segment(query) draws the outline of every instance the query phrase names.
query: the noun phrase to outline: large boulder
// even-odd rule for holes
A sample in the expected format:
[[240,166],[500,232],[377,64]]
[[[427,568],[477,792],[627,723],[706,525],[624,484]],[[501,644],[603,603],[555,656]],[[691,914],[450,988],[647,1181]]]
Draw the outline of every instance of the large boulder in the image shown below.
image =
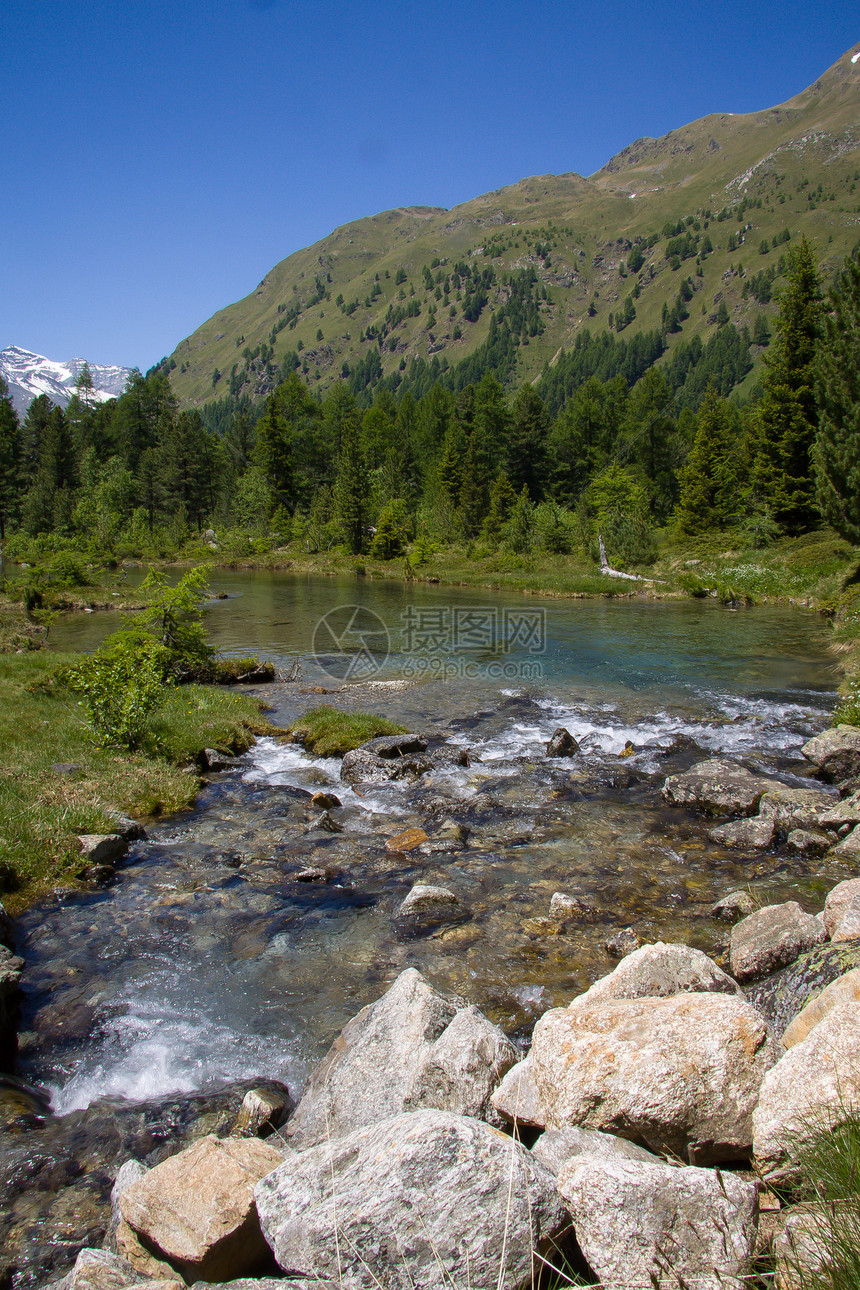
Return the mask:
[[615,1135],[569,1126],[565,1128],[545,1131],[532,1146],[532,1155],[557,1175],[565,1164],[576,1156],[585,1155],[608,1161],[619,1159],[655,1162],[657,1158],[651,1153],[633,1143]]
[[513,1044],[475,1008],[460,999],[450,999],[435,991],[415,969],[406,969],[383,997],[360,1011],[342,1031],[319,1066],[313,1072],[296,1111],[284,1131],[292,1146],[301,1150],[404,1111],[427,1107],[496,1120],[489,1096],[519,1054]]
[[494,1108],[506,1121],[523,1126],[544,1128],[546,1121],[546,1115],[535,1084],[532,1064],[528,1056],[509,1069],[496,1089],[491,1096],[491,1102]]
[[813,998],[792,1021],[782,1035],[783,1046],[787,1049],[804,1040],[815,1026],[819,1024],[837,1005],[846,1002],[860,1002],[860,968],[855,968],[838,977]]
[[268,1249],[262,1236],[253,1197],[253,1188],[260,1179],[284,1162],[284,1153],[255,1138],[217,1138],[210,1135],[159,1164],[120,1192],[119,1208],[122,1218],[155,1256],[168,1262],[188,1281],[199,1279],[222,1281],[263,1270],[268,1266]]
[[664,799],[672,805],[682,806],[714,815],[751,815],[755,812],[764,793],[773,786],[773,781],[753,774],[739,764],[723,759],[713,759],[700,763],[685,773],[667,777],[662,791]]
[[741,994],[737,983],[718,967],[716,963],[701,951],[682,944],[658,942],[642,946],[627,955],[611,973],[598,980],[583,994],[577,997],[571,1006],[611,999],[634,999],[648,997],[666,997],[685,992]]
[[798,903],[793,901],[764,907],[734,925],[731,935],[730,958],[732,972],[739,981],[748,981],[763,977],[793,962],[804,952],[823,942],[827,938],[822,920],[804,912]]
[[362,783],[380,783],[400,779],[416,779],[431,768],[432,760],[426,755],[427,741],[423,736],[412,733],[395,736],[382,736],[368,741],[359,747],[346,753],[342,759],[340,779],[351,785]]
[[545,1252],[570,1221],[556,1189],[554,1175],[514,1141],[482,1122],[435,1109],[399,1115],[301,1153],[261,1181],[255,1192],[261,1224],[279,1265],[287,1274],[335,1280],[342,1290],[384,1286],[389,1290],[441,1290],[452,1286],[519,1287],[531,1285],[535,1251]]
[[793,1155],[808,1142],[811,1136],[826,1133],[845,1121],[860,1101],[860,1002],[843,1002],[835,1007],[810,1032],[806,1039],[790,1048],[764,1079],[753,1118],[754,1148],[757,1163],[766,1175],[791,1173]]
[[783,835],[793,830],[818,827],[822,817],[835,805],[834,795],[819,789],[806,789],[790,785],[773,784],[763,796],[759,804],[759,816],[763,819],[771,819]]
[[568,1162],[559,1173],[558,1188],[570,1211],[578,1243],[603,1290],[692,1285],[698,1290],[742,1290],[751,1273],[755,1250],[757,1219],[757,1184],[701,1168],[674,1168],[659,1161],[610,1160],[583,1155]]
[[708,834],[709,840],[717,844],[731,849],[752,850],[764,850],[773,843],[777,830],[774,817],[758,816],[729,822],[713,829]]
[[782,1034],[791,1022],[814,996],[842,974],[860,966],[860,939],[837,944],[822,944],[802,956],[788,967],[748,987],[747,996],[750,1002],[761,1011],[777,1034]]
[[550,1129],[571,1125],[615,1133],[653,1149],[704,1164],[746,1158],[752,1146],[752,1113],[764,1075],[779,1054],[763,1018],[742,999],[724,994],[688,993],[670,997],[579,1003],[545,1013],[536,1024],[530,1056],[536,1088]]
[[803,746],[802,752],[814,765],[819,776],[826,781],[841,783],[860,775],[860,728],[846,725],[839,725],[821,733],[810,740]]
[[850,879],[837,884],[826,896],[824,911],[824,924],[827,935],[832,940],[843,941],[860,936],[860,879]]

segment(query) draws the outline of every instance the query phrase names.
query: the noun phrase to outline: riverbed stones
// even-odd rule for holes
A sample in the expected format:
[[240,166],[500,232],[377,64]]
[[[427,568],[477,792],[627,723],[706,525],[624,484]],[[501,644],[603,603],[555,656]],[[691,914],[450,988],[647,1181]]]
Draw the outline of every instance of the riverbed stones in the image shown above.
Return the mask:
[[794,829],[816,827],[835,804],[833,795],[819,789],[806,789],[790,785],[772,784],[762,797],[759,804],[759,817],[771,819],[783,835]]
[[566,728],[558,727],[546,745],[546,753],[548,758],[569,758],[579,751],[579,744]]
[[763,977],[793,962],[802,954],[826,940],[826,933],[822,921],[802,910],[796,901],[763,907],[738,923],[732,928],[730,950],[731,971],[739,982],[748,981]]
[[697,765],[686,773],[667,777],[662,792],[664,798],[668,803],[715,815],[753,815],[763,795],[772,786],[773,781],[753,774],[741,765],[724,759],[710,759]]
[[663,998],[605,1000],[594,1004],[576,1001],[567,1008],[547,1011],[536,1024],[530,1056],[536,1088],[549,1129],[570,1125],[616,1133],[656,1151],[706,1164],[747,1158],[752,1144],[752,1113],[764,1075],[779,1054],[763,1017],[744,1000],[727,994],[689,993]]
[[256,1088],[248,1091],[244,1097],[231,1133],[236,1136],[265,1138],[283,1125],[294,1108],[294,1104],[288,1093],[280,1094],[265,1088]]
[[825,731],[808,741],[802,748],[803,754],[813,763],[820,778],[837,784],[856,777],[860,774],[860,728],[846,725],[839,725]]
[[504,1034],[477,1010],[460,999],[447,998],[435,990],[415,969],[406,969],[380,999],[364,1008],[348,1023],[314,1071],[285,1132],[292,1147],[302,1150],[405,1111],[427,1107],[496,1120],[489,1095],[520,1055]]
[[504,1120],[517,1125],[543,1128],[546,1123],[546,1113],[541,1101],[534,1079],[534,1069],[528,1056],[509,1069],[491,1096],[491,1103]]
[[847,832],[836,845],[831,848],[827,858],[843,861],[856,867],[860,864],[860,826],[856,826]]
[[423,755],[427,746],[426,740],[416,735],[405,735],[399,738],[385,737],[372,740],[345,754],[342,761],[340,776],[342,781],[352,786],[365,783],[382,783],[400,779],[415,780],[432,768],[432,761]]
[[80,835],[78,839],[83,860],[89,866],[113,865],[128,852],[128,842],[120,833],[106,835],[98,834]]
[[641,939],[632,927],[621,929],[613,934],[605,941],[604,946],[607,954],[612,958],[621,959],[633,952],[641,945]]
[[711,830],[708,835],[710,841],[732,849],[755,850],[763,850],[772,845],[776,832],[776,822],[774,817],[757,816],[727,823]]
[[314,806],[323,811],[329,811],[341,807],[342,804],[339,798],[334,794],[322,791],[319,791],[312,794],[311,801]]
[[850,1115],[860,1099],[860,1002],[843,1002],[834,1007],[810,1032],[807,1038],[791,1047],[765,1077],[753,1118],[755,1156],[760,1168],[768,1175],[790,1173],[792,1156],[813,1134],[831,1131]]
[[429,836],[422,828],[412,828],[401,832],[385,841],[385,850],[392,853],[405,853],[413,850],[429,840]]
[[850,971],[837,978],[812,999],[793,1020],[782,1035],[782,1044],[787,1049],[804,1040],[815,1026],[837,1005],[844,1002],[860,1002],[860,967]]
[[787,841],[789,848],[799,853],[815,856],[823,855],[833,844],[833,837],[818,829],[794,829],[788,834]]
[[281,1268],[292,1275],[333,1279],[346,1290],[385,1286],[387,1290],[438,1290],[455,1285],[520,1287],[531,1283],[534,1249],[542,1253],[570,1222],[551,1173],[513,1140],[478,1120],[435,1109],[397,1115],[306,1151],[281,1166],[258,1184],[255,1193],[262,1228]]
[[401,903],[394,915],[399,919],[409,919],[444,918],[459,910],[462,906],[460,899],[454,892],[445,887],[429,884],[415,884]]
[[757,1210],[757,1185],[732,1176],[698,1168],[674,1168],[661,1162],[598,1158],[582,1155],[562,1166],[558,1181],[559,1191],[571,1214],[579,1246],[604,1290],[695,1285],[698,1290],[743,1290],[744,1280],[751,1273],[755,1249]]
[[168,1261],[187,1279],[225,1280],[265,1268],[268,1252],[260,1229],[253,1198],[253,1187],[260,1179],[283,1163],[284,1155],[259,1139],[219,1138],[209,1135],[156,1166],[122,1192],[118,1200],[122,1218],[156,1255]]
[[754,899],[748,891],[741,890],[728,893],[714,904],[710,911],[712,918],[728,923],[735,923],[753,913],[756,907]]
[[713,992],[740,995],[738,984],[703,952],[682,944],[658,942],[644,945],[627,955],[611,973],[597,981],[573,1002],[577,1005],[597,1003],[602,1000],[654,997],[667,997],[686,992]]

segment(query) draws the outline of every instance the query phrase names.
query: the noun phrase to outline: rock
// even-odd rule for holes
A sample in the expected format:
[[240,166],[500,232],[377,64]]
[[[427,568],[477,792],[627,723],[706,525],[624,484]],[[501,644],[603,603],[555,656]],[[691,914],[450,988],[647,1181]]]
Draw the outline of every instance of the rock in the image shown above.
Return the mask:
[[840,842],[831,848],[828,858],[842,860],[855,865],[860,861],[860,826],[854,826]]
[[344,830],[342,825],[333,819],[328,811],[324,811],[311,823],[310,830],[321,830],[330,833],[342,833]]
[[825,1272],[834,1248],[833,1214],[827,1206],[815,1202],[796,1205],[786,1212],[780,1230],[776,1233],[773,1244],[775,1271],[774,1290],[801,1290],[805,1286],[834,1284]]
[[561,892],[554,892],[551,898],[549,913],[550,918],[559,922],[578,921],[584,921],[594,916],[597,912],[592,905],[577,896]]
[[614,971],[596,982],[570,1005],[591,1004],[610,999],[634,999],[648,997],[668,997],[685,992],[714,992],[741,994],[737,983],[717,966],[715,962],[702,952],[684,945],[657,943],[644,945],[627,955]]
[[576,1156],[587,1155],[608,1161],[619,1159],[655,1162],[656,1157],[644,1149],[622,1138],[606,1133],[570,1126],[561,1129],[549,1130],[543,1133],[532,1146],[532,1154],[553,1173],[558,1175],[563,1165]]
[[782,1044],[787,1049],[804,1040],[815,1026],[839,1003],[860,1001],[860,968],[855,968],[839,977],[827,986],[808,1003],[789,1025],[782,1036]]
[[[826,898],[824,909],[824,924],[827,935],[830,939],[842,941],[860,936],[860,879],[852,879],[841,882],[831,889]],[[845,924],[846,918],[850,918],[856,930],[850,930],[851,923],[846,928],[848,934],[835,935]]]
[[111,1217],[108,1235],[111,1242],[121,1219],[119,1201],[121,1196],[127,1188],[140,1179],[147,1173],[147,1167],[135,1159],[131,1159],[124,1162],[117,1173],[110,1196]]
[[323,1280],[317,1277],[307,1278],[290,1278],[287,1282],[281,1277],[263,1277],[261,1278],[241,1278],[221,1283],[216,1287],[210,1282],[196,1282],[190,1290],[338,1290],[336,1281]]
[[756,907],[755,902],[749,892],[741,890],[729,893],[713,905],[710,912],[712,917],[723,922],[734,923],[754,912]]
[[155,1257],[142,1243],[138,1235],[121,1216],[114,1232],[112,1243],[115,1247],[117,1254],[131,1264],[142,1277],[157,1280],[169,1279],[177,1276],[176,1270],[166,1260]]
[[795,829],[814,828],[819,826],[822,816],[834,806],[833,794],[817,789],[806,789],[776,783],[763,796],[759,805],[759,817],[773,819],[776,828],[784,834]]
[[850,1116],[860,1097],[860,1003],[844,1002],[837,1005],[811,1030],[806,1039],[792,1046],[765,1077],[753,1118],[754,1150],[758,1166],[769,1176],[778,1173],[780,1177],[791,1171],[791,1156],[815,1134],[833,1130]]
[[[140,1286],[142,1274],[125,1259],[107,1251],[95,1249],[84,1249],[78,1254],[72,1272],[63,1280],[67,1290],[127,1290],[132,1286]],[[173,1273],[170,1280],[147,1283],[154,1290],[156,1285],[174,1290],[183,1284],[177,1274]]]
[[449,999],[438,993],[415,969],[406,969],[380,999],[360,1011],[344,1028],[321,1063],[314,1069],[297,1109],[284,1130],[291,1145],[299,1151],[408,1110],[430,1107],[482,1118],[496,1118],[489,1095],[520,1055],[504,1034],[478,1011],[460,999]]
[[286,1088],[281,1096],[269,1089],[250,1089],[245,1095],[231,1133],[237,1136],[252,1136],[264,1138],[283,1125],[294,1108],[294,1104]]
[[328,867],[316,866],[308,866],[289,875],[295,882],[309,883],[313,882],[326,883],[331,882],[334,876],[334,871]]
[[411,828],[386,840],[385,847],[388,852],[399,853],[404,853],[414,849],[421,844],[429,840],[428,834],[422,828]]
[[127,841],[146,840],[147,834],[140,822],[121,812],[108,809],[105,813],[114,825],[114,831]]
[[551,758],[569,758],[579,751],[579,745],[567,729],[561,727],[556,729],[546,746],[546,755]]
[[651,1149],[708,1164],[746,1158],[752,1143],[751,1117],[763,1076],[777,1058],[777,1048],[761,1015],[742,999],[724,994],[689,993],[665,999],[611,1000],[591,1005],[575,1001],[569,1008],[548,1010],[536,1023],[530,1057],[539,1101],[544,1109],[548,1129],[570,1125],[616,1133]]
[[519,1125],[544,1128],[546,1122],[546,1115],[535,1084],[533,1068],[527,1056],[508,1070],[498,1087],[491,1095],[491,1103],[504,1120]]
[[806,829],[794,829],[788,834],[787,843],[790,848],[800,853],[815,855],[822,855],[832,846],[832,838],[820,830]]
[[283,1162],[283,1154],[255,1138],[222,1140],[210,1135],[159,1164],[123,1191],[119,1198],[120,1215],[158,1257],[168,1260],[189,1281],[197,1279],[220,1281],[266,1268],[268,1253],[254,1208],[253,1185]]
[[844,725],[839,725],[826,731],[810,740],[803,746],[802,753],[815,765],[818,775],[824,780],[837,783],[860,776],[860,728]]
[[761,1011],[777,1034],[781,1034],[812,998],[843,973],[860,966],[860,939],[853,941],[833,944],[822,944],[798,959],[796,963],[747,988],[747,996],[750,1002]]
[[394,760],[418,753],[426,752],[428,745],[427,739],[420,735],[411,733],[401,735],[377,737],[361,745],[361,749],[383,759]]
[[429,754],[429,758],[434,769],[443,770],[448,767],[468,767],[471,763],[471,754],[466,748],[446,744]]
[[554,1176],[513,1140],[475,1119],[436,1110],[422,1110],[389,1118],[302,1153],[296,1160],[287,1162],[257,1185],[255,1195],[262,1228],[281,1268],[295,1276],[331,1278],[344,1290],[385,1286],[385,1290],[450,1290],[450,1286],[521,1287],[531,1283],[534,1250],[545,1253],[570,1220],[556,1191]]
[[855,791],[836,803],[833,798],[829,798],[829,808],[820,815],[818,823],[823,828],[838,828],[847,823],[853,826],[860,823],[860,794]]
[[776,817],[757,817],[729,822],[710,831],[708,835],[710,841],[729,848],[738,849],[762,850],[772,845],[776,832]]
[[325,811],[329,811],[341,807],[342,803],[334,794],[320,791],[313,794],[311,798],[312,804],[319,809]]
[[562,1168],[557,1185],[573,1219],[577,1242],[604,1290],[625,1290],[629,1287],[692,1285],[701,1290],[743,1290],[744,1279],[751,1274],[755,1250],[757,1210],[757,1185],[732,1176],[698,1168],[674,1168],[658,1161],[638,1161],[577,1156]]
[[608,938],[603,945],[609,957],[620,959],[636,950],[641,945],[641,939],[631,926],[620,930]]
[[795,901],[766,906],[737,923],[732,929],[730,951],[731,971],[740,982],[761,978],[793,962],[803,953],[826,939],[825,927],[815,916],[805,913]]
[[200,758],[202,769],[214,773],[228,769],[237,764],[237,759],[214,748],[204,748]]
[[671,804],[719,815],[734,814],[753,815],[764,793],[773,786],[773,781],[755,775],[736,763],[720,759],[712,759],[699,764],[684,774],[667,777],[662,791],[664,799]]
[[461,907],[461,901],[455,893],[444,887],[427,884],[415,884],[396,910],[395,917],[400,918],[433,917],[445,917]]
[[[431,759],[417,755],[408,755],[407,750],[400,756],[395,749],[399,746],[390,739],[371,741],[354,750],[347,752],[342,760],[340,776],[341,780],[351,785],[366,783],[382,783],[400,779],[414,780],[432,768]],[[406,736],[409,747],[421,742],[426,749],[426,742],[419,740],[414,736]],[[384,745],[385,752],[378,752],[374,745]]]
[[128,843],[122,835],[117,833],[108,835],[91,834],[80,835],[78,839],[83,859],[91,866],[112,865],[126,854],[128,850]]

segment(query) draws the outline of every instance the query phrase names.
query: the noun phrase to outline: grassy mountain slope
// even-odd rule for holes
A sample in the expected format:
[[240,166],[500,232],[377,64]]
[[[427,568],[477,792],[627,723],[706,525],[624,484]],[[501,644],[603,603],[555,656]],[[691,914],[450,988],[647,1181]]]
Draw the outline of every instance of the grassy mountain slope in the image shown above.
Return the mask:
[[[758,313],[773,314],[780,281],[779,260],[792,241],[808,236],[826,279],[860,238],[860,59],[852,63],[858,44],[806,90],[779,107],[745,115],[713,114],[657,139],[638,139],[589,178],[572,174],[531,177],[451,209],[412,206],[358,220],[278,263],[249,296],[221,310],[178,346],[168,361],[173,386],[183,406],[197,406],[231,392],[261,397],[275,385],[294,353],[311,388],[326,389],[345,374],[375,368],[377,354],[384,375],[406,369],[411,359],[434,356],[452,365],[474,352],[487,338],[491,315],[510,300],[510,277],[532,270],[530,321],[517,316],[517,380],[532,379],[584,330],[617,329],[619,312],[626,337],[661,326],[665,310],[686,294],[686,315],[668,342],[713,334],[723,303],[733,323],[752,327]],[[470,281],[493,269],[484,304],[469,294]]]

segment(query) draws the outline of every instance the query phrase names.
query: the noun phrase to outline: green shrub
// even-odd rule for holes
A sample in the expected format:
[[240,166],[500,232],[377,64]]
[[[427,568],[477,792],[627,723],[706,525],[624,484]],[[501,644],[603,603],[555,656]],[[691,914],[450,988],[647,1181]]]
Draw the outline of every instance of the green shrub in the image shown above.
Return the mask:
[[141,747],[149,717],[162,700],[165,671],[170,658],[163,646],[145,632],[117,632],[93,655],[67,670],[63,676],[67,683],[82,699],[96,743],[135,749]]

